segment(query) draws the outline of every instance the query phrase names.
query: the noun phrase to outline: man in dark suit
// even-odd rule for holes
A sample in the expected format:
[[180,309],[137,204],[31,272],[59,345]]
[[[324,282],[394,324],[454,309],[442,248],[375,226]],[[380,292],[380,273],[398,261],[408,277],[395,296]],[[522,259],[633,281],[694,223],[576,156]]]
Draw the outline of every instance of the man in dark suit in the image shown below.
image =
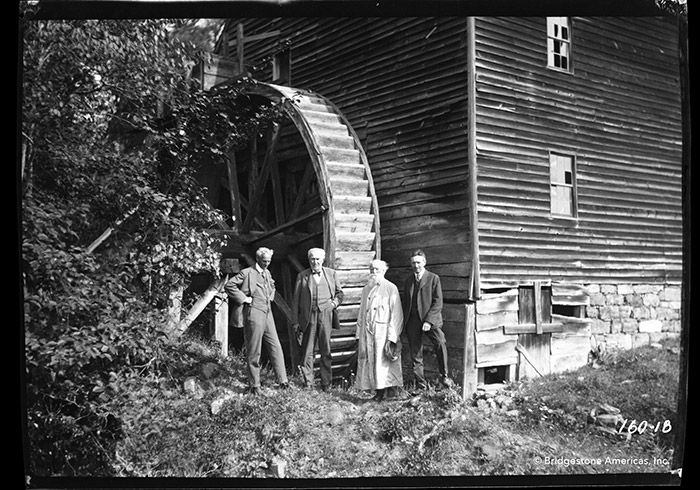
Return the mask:
[[249,383],[249,393],[254,394],[260,394],[260,362],[262,346],[266,347],[270,361],[278,379],[281,388],[285,389],[289,387],[284,361],[284,354],[278,337],[271,307],[272,302],[275,296],[275,282],[272,278],[268,269],[274,251],[261,246],[256,252],[256,264],[241,271],[227,282],[224,289],[231,298],[236,308],[242,308],[241,316],[243,324],[247,359]]
[[325,258],[325,250],[318,248],[311,248],[307,254],[310,267],[298,274],[295,286],[292,308],[293,328],[302,332],[301,351],[303,383],[307,387],[313,385],[313,379],[314,347],[317,341],[320,354],[320,375],[321,389],[326,392],[330,387],[332,380],[331,349],[330,344],[332,328],[339,328],[336,309],[343,302],[344,294],[342,288],[337,278],[335,270],[322,265]]
[[443,321],[442,312],[443,298],[440,280],[438,275],[425,269],[426,259],[423,250],[417,250],[412,253],[410,261],[413,272],[404,283],[402,304],[404,312],[404,329],[407,335],[414,377],[417,387],[423,389],[427,387],[427,382],[424,375],[423,352],[423,334],[429,338],[436,351],[441,384],[447,387],[451,387],[455,385],[448,376],[447,353],[445,336],[442,330]]

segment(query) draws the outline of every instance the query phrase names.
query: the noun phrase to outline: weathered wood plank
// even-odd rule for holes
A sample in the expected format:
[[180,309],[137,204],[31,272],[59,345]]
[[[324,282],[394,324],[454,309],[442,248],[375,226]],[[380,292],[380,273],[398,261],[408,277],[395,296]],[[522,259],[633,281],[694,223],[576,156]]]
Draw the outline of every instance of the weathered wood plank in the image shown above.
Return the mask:
[[479,314],[476,318],[476,327],[477,331],[483,331],[502,328],[503,325],[508,324],[515,324],[518,320],[518,311],[510,310],[508,311],[498,311],[488,314]]
[[518,303],[518,291],[517,290],[510,290],[505,293],[490,297],[484,297],[476,303],[476,310],[479,315],[505,311],[518,311],[519,308]]
[[515,354],[515,347],[518,339],[513,339],[501,343],[493,344],[476,344],[476,360],[479,365],[485,362],[497,362],[503,364],[511,364],[513,357]]

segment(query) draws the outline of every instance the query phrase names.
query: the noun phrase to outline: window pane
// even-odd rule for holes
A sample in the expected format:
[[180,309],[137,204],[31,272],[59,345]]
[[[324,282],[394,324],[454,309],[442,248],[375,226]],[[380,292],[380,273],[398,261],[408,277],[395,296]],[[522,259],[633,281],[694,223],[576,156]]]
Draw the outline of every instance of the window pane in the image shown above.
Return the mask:
[[569,187],[564,187],[553,185],[551,187],[551,214],[573,216],[572,208],[573,210],[573,189]]
[[550,179],[553,184],[561,184],[565,183],[570,184],[567,180],[566,174],[569,173],[569,180],[571,180],[573,171],[572,164],[572,158],[567,156],[555,155],[550,155]]

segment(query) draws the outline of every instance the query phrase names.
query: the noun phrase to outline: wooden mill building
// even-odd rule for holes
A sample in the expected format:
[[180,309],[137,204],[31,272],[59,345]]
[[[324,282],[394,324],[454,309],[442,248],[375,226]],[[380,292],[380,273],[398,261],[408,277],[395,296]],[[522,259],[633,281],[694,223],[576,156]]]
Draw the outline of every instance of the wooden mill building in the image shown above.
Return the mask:
[[307,266],[305,252],[312,244],[326,247],[329,265],[340,271],[348,297],[340,315],[345,327],[335,334],[336,364],[340,372],[352,362],[354,322],[369,260],[379,256],[391,265],[387,277],[401,287],[413,248],[426,251],[428,268],[442,277],[451,374],[469,390],[475,384],[555,372],[585,364],[592,343],[631,347],[679,332],[682,258],[681,112],[677,23],[664,17],[424,17],[414,18],[264,17],[228,19],[218,43],[217,53],[199,74],[205,87],[247,76],[259,82],[250,86],[251,97],[285,104],[289,122],[275,126],[245,151],[233,156],[226,175],[204,174],[212,201],[239,219],[234,225],[249,253],[260,243],[280,251],[273,273],[281,287],[279,328],[284,329],[284,310],[296,272]]

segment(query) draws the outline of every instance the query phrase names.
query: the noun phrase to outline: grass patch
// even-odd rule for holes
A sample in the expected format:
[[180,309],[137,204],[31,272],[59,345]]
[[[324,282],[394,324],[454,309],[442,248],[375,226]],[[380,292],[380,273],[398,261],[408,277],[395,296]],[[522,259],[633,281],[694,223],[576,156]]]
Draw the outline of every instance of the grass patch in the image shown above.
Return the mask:
[[[678,352],[668,343],[661,349],[643,348],[619,354],[598,369],[588,368],[505,386],[496,396],[508,401],[497,408],[462,400],[455,391],[431,389],[416,397],[408,394],[378,404],[353,388],[333,388],[329,393],[301,388],[299,379],[293,378],[291,390],[278,390],[273,372],[265,368],[262,373],[263,397],[246,395],[245,363],[240,354],[219,360],[214,346],[194,341],[182,346],[168,377],[146,386],[123,408],[126,438],[119,442],[115,468],[120,476],[153,477],[236,477],[267,478],[279,476],[274,467],[282,462],[285,478],[329,478],[606,473],[669,471],[674,431],[638,434],[627,437],[600,432],[587,418],[592,407],[604,403],[620,408],[623,418],[668,421],[676,428],[675,403],[678,380]],[[185,379],[197,376],[205,389],[199,394],[183,389]],[[203,364],[217,364],[216,374],[202,380]]]

